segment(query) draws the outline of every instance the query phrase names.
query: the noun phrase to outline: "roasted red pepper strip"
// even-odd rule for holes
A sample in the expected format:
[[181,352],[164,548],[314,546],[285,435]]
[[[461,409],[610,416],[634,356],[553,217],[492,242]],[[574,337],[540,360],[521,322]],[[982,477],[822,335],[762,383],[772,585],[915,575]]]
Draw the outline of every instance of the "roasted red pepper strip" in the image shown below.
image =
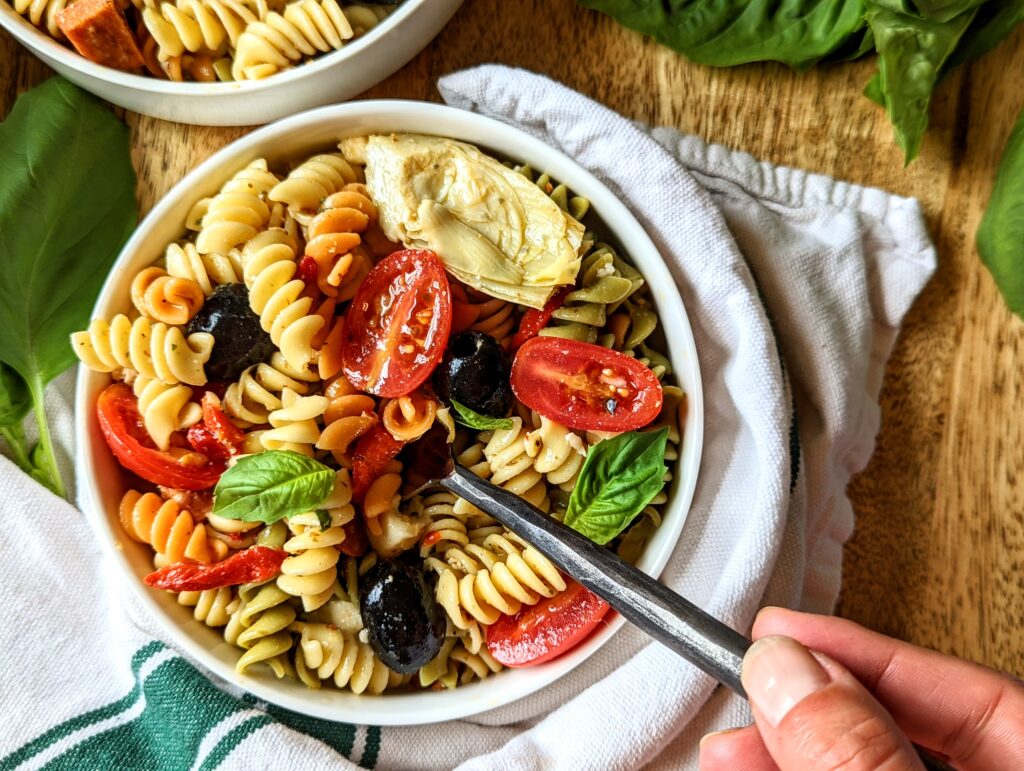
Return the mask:
[[563,305],[568,294],[575,289],[571,284],[562,288],[552,295],[542,310],[530,309],[525,312],[521,320],[519,328],[511,342],[511,350],[514,352],[528,340],[538,335],[541,330],[546,327],[555,311]]
[[405,444],[394,438],[379,422],[371,428],[368,432],[358,439],[352,454],[352,471],[353,497],[358,503],[362,501],[370,485],[383,471],[390,461],[396,457]]
[[186,591],[200,591],[238,584],[263,582],[278,574],[284,559],[288,556],[286,552],[262,546],[254,546],[237,553],[222,562],[211,565],[188,562],[173,563],[146,576],[144,581],[148,586],[177,592]]
[[337,545],[337,549],[342,553],[349,556],[360,557],[366,554],[369,550],[369,543],[361,517],[358,515],[342,526],[345,534],[345,538],[341,543]]
[[222,408],[220,399],[215,393],[207,391],[202,398],[203,420],[190,428],[187,435],[189,443],[194,449],[210,457],[226,460],[240,452],[245,438],[245,434],[232,423]]

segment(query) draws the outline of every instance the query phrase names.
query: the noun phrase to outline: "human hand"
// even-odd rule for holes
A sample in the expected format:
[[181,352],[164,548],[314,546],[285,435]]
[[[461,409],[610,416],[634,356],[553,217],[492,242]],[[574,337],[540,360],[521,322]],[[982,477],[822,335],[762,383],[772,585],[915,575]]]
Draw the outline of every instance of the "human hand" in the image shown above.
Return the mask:
[[768,607],[758,615],[753,628],[754,644],[744,659],[742,680],[751,702],[756,725],[709,735],[700,744],[701,771],[849,771],[922,769],[922,765],[911,745],[913,741],[959,769],[1024,769],[1024,683],[987,668],[871,632],[850,621]]

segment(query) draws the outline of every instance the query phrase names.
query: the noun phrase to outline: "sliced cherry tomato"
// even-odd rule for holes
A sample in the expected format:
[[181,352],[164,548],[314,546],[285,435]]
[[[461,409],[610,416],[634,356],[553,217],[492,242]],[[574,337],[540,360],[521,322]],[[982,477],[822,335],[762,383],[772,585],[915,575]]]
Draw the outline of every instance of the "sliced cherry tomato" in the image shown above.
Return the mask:
[[319,269],[315,260],[311,256],[305,255],[300,260],[298,264],[298,277],[308,284],[316,282],[319,273]]
[[405,250],[391,254],[376,265],[363,280],[347,312],[342,343],[343,371],[351,382],[362,390],[379,396],[394,397],[406,395],[427,380],[443,354],[449,335],[451,320],[451,293],[443,265],[435,253],[428,250]]
[[655,419],[661,410],[663,395],[661,384],[651,370],[636,359],[597,345],[553,337],[536,337],[523,344],[514,360],[511,373],[511,386],[516,397],[524,404],[548,418],[572,429],[623,432],[643,427]]
[[358,515],[342,526],[345,534],[345,538],[337,547],[340,552],[349,556],[360,557],[366,554],[369,550],[369,543],[361,517]]
[[224,462],[193,451],[184,451],[179,453],[163,452],[156,448],[144,427],[135,396],[127,385],[116,382],[101,393],[97,403],[97,417],[105,440],[122,466],[154,484],[189,490],[203,490],[215,486],[225,468]]
[[211,565],[188,562],[173,563],[146,576],[143,581],[151,587],[173,591],[200,591],[234,585],[267,581],[280,573],[281,565],[288,554],[284,551],[262,546],[254,546],[236,553],[222,562]]
[[564,303],[567,296],[575,289],[570,285],[560,289],[553,294],[542,310],[530,309],[525,312],[521,320],[519,328],[513,338],[511,344],[511,351],[516,351],[528,340],[536,337],[541,330],[546,327],[553,315]]
[[602,620],[610,609],[606,602],[575,581],[567,579],[567,589],[552,598],[522,610],[514,616],[503,616],[487,629],[487,647],[495,660],[508,667],[522,667],[546,662],[568,651],[585,639]]
[[202,398],[203,420],[190,428],[187,435],[189,443],[194,449],[210,457],[225,460],[240,453],[245,437],[244,433],[233,424],[221,407],[221,402],[217,395],[208,391]]
[[352,453],[352,475],[353,497],[358,503],[362,501],[371,483],[382,473],[389,462],[395,458],[404,447],[404,443],[394,438],[379,422],[358,439]]

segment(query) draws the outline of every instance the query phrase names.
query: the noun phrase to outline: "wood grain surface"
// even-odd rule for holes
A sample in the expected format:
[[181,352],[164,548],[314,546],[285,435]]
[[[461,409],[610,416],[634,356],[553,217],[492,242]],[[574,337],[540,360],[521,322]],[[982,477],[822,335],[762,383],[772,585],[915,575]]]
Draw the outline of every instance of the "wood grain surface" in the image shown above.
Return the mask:
[[[804,168],[921,199],[940,255],[940,269],[909,315],[889,365],[882,394],[882,426],[874,458],[849,487],[857,515],[856,531],[847,548],[840,613],[878,630],[1024,676],[1024,325],[1007,311],[974,246],[974,235],[1015,117],[1024,104],[1024,29],[981,61],[954,73],[939,89],[933,104],[931,125],[920,160],[905,169],[882,112],[860,94],[874,67],[871,61],[817,68],[802,75],[772,64],[716,70],[689,63],[672,52],[566,0],[469,0],[431,46],[395,75],[363,96],[439,100],[435,85],[438,76],[474,64],[496,61],[544,72],[633,119],[673,127],[780,164]],[[129,114],[141,205],[144,212],[191,168],[247,130],[192,127]],[[0,115],[6,115],[16,95],[48,76],[50,71],[0,31]]]

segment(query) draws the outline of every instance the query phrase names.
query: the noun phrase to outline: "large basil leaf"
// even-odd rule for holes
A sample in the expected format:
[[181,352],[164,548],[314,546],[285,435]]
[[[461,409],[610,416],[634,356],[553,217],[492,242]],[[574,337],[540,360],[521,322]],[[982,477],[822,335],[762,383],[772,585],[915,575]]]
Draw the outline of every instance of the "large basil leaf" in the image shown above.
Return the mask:
[[990,0],[913,0],[917,10],[920,16],[933,21],[944,23],[968,11],[976,9]]
[[843,45],[852,34],[863,29],[864,0],[661,0],[579,0],[581,5],[607,13],[625,26],[650,36],[694,61],[715,66],[731,66],[750,62],[772,60],[800,69],[811,66]]
[[948,59],[944,68],[944,72],[978,59],[993,49],[1013,32],[1016,27],[1024,21],[1024,0],[1002,0],[1002,2],[990,2],[982,6],[954,52]]
[[335,474],[331,469],[313,459],[292,451],[268,451],[242,457],[222,475],[214,491],[213,514],[248,522],[260,521],[269,524],[283,518],[315,510],[333,490]]
[[990,270],[1009,308],[1024,319],[1024,112],[1022,110],[1003,155],[991,197],[977,234],[977,246],[983,262]]
[[664,428],[657,431],[625,433],[599,443],[590,448],[571,496],[563,522],[598,544],[605,544],[622,532],[663,487],[666,469],[664,458],[668,429]]
[[0,266],[0,358],[18,371],[30,386],[40,388],[76,361],[68,339],[71,333],[88,325],[89,312],[111,264],[136,223],[135,174],[130,161],[128,129],[102,102],[57,76],[20,97],[0,131]]
[[919,153],[928,121],[928,110],[932,94],[943,64],[953,51],[977,11],[971,10],[946,23],[939,23],[873,6],[866,17],[873,32],[879,55],[880,78],[886,110],[893,125],[896,141],[904,152],[907,164]]

